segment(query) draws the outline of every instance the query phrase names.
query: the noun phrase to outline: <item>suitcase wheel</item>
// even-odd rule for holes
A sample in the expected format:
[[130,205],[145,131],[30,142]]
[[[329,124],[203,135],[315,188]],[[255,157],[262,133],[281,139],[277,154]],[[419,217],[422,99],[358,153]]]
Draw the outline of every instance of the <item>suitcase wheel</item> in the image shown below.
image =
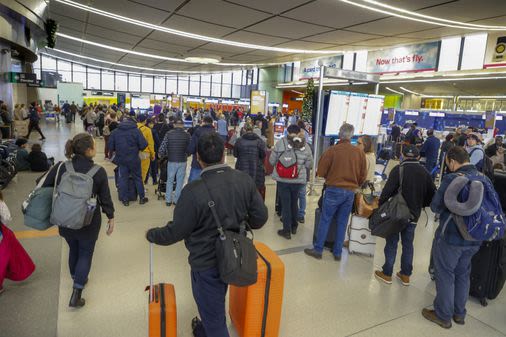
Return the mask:
[[488,306],[488,303],[486,298],[481,298],[480,300],[480,304],[484,307]]

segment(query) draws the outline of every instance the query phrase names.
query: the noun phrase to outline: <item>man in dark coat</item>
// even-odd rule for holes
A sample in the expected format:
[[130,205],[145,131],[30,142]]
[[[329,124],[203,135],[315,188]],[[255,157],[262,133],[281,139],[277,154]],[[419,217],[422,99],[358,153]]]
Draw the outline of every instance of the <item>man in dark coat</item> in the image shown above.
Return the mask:
[[258,135],[253,132],[253,126],[248,124],[244,127],[246,132],[242,137],[238,139],[234,147],[233,153],[237,160],[235,168],[249,174],[255,182],[258,190],[265,201],[265,172],[263,163],[266,153],[266,144]]
[[229,337],[226,320],[225,299],[228,285],[221,280],[217,264],[217,256],[215,244],[219,236],[217,225],[209,207],[210,198],[216,205],[217,218],[222,219],[224,229],[238,231],[242,222],[246,219],[252,229],[260,229],[268,219],[268,211],[256,189],[254,182],[247,174],[231,168],[224,163],[224,142],[217,133],[211,132],[200,137],[198,145],[198,159],[203,168],[201,179],[196,180],[188,184],[184,189],[174,211],[173,221],[168,223],[165,227],[151,229],[146,233],[146,237],[149,242],[161,245],[171,245],[183,240],[189,252],[189,263],[191,267],[191,278],[193,294],[201,317],[201,324],[195,323],[194,336],[223,337]]
[[128,181],[131,176],[134,179],[136,190],[140,200],[140,205],[145,203],[149,200],[145,196],[144,187],[141,176],[141,162],[139,156],[139,152],[145,149],[148,144],[135,122],[131,117],[126,117],[111,134],[109,140],[109,150],[116,153],[113,161],[118,167],[118,186],[120,199],[126,207],[129,205],[128,190]]
[[192,154],[193,155],[190,174],[188,179],[188,183],[200,178],[200,173],[203,171],[197,159],[198,146],[199,140],[203,135],[213,132],[215,132],[213,125],[213,120],[210,116],[203,117],[203,125],[193,130],[191,141],[189,145],[187,150],[188,154]]
[[433,172],[435,167],[437,166],[438,155],[441,146],[441,142],[438,138],[434,136],[434,130],[431,129],[426,132],[428,137],[424,143],[420,151],[426,159],[425,167],[433,179],[435,178],[437,172]]

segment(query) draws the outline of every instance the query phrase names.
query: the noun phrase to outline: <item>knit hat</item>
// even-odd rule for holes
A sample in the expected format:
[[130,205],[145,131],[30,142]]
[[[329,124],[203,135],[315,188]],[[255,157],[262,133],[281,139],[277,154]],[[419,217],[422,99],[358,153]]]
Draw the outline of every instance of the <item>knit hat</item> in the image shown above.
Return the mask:
[[403,150],[402,152],[404,157],[416,158],[420,156],[420,152],[416,146],[414,145],[405,145],[404,147],[403,145]]
[[148,115],[144,114],[142,114],[138,116],[138,119],[137,117],[138,122],[142,123],[146,121],[148,119]]

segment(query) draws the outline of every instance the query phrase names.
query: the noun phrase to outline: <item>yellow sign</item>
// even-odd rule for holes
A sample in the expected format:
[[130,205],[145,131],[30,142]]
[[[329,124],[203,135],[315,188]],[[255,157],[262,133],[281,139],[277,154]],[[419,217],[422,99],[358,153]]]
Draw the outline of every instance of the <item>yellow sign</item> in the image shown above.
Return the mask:
[[261,112],[262,113],[266,113],[267,105],[267,95],[266,91],[252,90],[251,93],[251,114],[255,115]]

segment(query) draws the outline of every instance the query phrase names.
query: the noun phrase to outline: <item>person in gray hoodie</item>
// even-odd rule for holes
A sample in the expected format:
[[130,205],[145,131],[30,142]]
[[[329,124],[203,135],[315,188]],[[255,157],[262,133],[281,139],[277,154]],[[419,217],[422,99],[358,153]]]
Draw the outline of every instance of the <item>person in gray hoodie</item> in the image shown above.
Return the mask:
[[[298,194],[303,185],[306,184],[306,178],[309,171],[312,167],[313,157],[310,147],[305,142],[304,137],[300,137],[300,127],[296,125],[290,125],[287,130],[287,136],[276,143],[269,159],[270,163],[275,168],[271,177],[277,182],[277,187],[281,204],[282,213],[283,229],[279,230],[277,234],[287,239],[291,239],[291,234],[296,234],[298,225],[297,219],[298,209]],[[296,173],[289,177],[286,176],[287,171],[294,171],[284,167],[280,160],[281,157],[285,157],[287,151],[289,152],[293,149],[296,157],[297,167]]]

